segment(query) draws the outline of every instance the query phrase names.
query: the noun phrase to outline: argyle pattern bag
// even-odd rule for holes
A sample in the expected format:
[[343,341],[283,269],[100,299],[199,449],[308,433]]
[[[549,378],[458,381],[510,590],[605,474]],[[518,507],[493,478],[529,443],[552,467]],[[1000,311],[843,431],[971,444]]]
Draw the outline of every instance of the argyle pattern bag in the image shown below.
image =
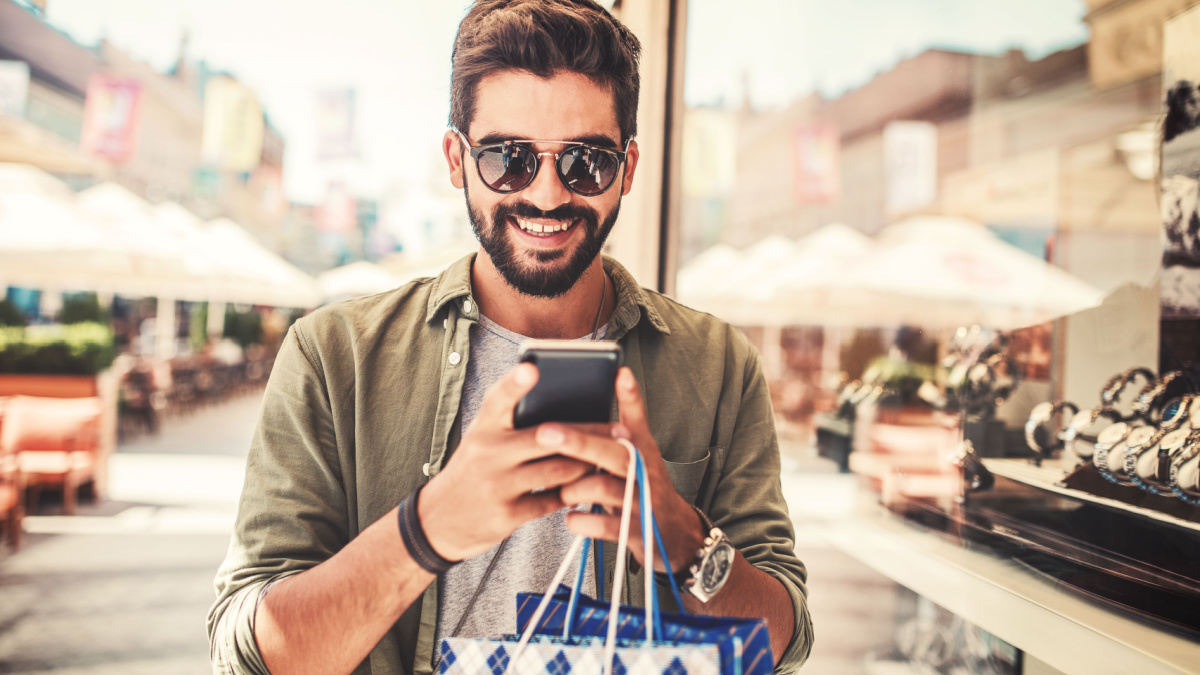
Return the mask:
[[[757,621],[661,614],[653,583],[646,584],[645,607],[639,608],[619,605],[626,566],[634,484],[638,485],[643,531],[655,535],[644,539],[645,568],[654,569],[654,541],[665,552],[651,509],[650,487],[640,455],[632,444],[622,440],[630,453],[630,471],[626,481],[611,604],[580,595],[590,541],[576,537],[545,595],[522,594],[518,596],[518,626],[523,626],[521,636],[509,635],[496,639],[446,638],[439,644],[438,674],[448,675],[760,675],[774,668],[765,623]],[[573,559],[579,558],[574,588],[560,587]]]
[[[770,675],[774,669],[774,661],[767,624],[764,620],[698,615],[661,613],[661,641],[680,644],[711,644],[718,648],[722,675]],[[579,594],[572,622],[571,633],[577,636],[603,637],[608,622],[609,608],[607,604]],[[535,635],[556,636],[562,634],[573,589],[562,584],[555,593],[543,617],[534,630]],[[644,630],[644,610],[623,605],[619,609],[617,637],[623,639],[634,638]],[[525,630],[541,597],[536,594],[520,593],[517,599],[517,630]]]
[[[672,645],[656,642],[647,648],[641,640],[619,640],[615,653],[613,675],[719,675],[719,654],[716,646],[687,644]],[[520,654],[511,672],[520,675],[600,675],[604,656],[604,639],[591,637],[572,638],[548,637],[531,641]],[[517,645],[520,636],[510,635],[501,640],[485,640],[461,638],[449,638],[442,641],[439,675],[504,675],[509,665],[510,654]]]

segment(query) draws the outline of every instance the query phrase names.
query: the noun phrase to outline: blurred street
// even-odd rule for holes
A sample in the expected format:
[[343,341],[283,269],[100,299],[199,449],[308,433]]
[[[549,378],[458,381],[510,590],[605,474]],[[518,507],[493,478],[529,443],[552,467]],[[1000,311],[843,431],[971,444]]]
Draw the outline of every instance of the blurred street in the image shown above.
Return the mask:
[[[257,416],[261,394],[241,396],[181,418],[167,418],[158,437],[143,436],[123,443],[112,460],[110,498],[100,504],[84,501],[77,516],[61,516],[59,502],[48,493],[40,508],[25,519],[26,536],[19,553],[0,552],[0,673],[120,675],[210,673],[204,619],[214,596],[212,584],[216,568],[224,557],[242,483],[244,458]],[[863,657],[868,651],[890,640],[895,586],[829,545],[822,534],[853,509],[855,477],[832,473],[832,464],[805,455],[806,448],[784,446],[784,487],[797,527],[797,549],[810,571],[810,599],[818,637],[813,655],[803,672],[829,675],[864,672]]]
[[99,504],[84,501],[77,516],[62,516],[56,499],[44,499],[42,508],[25,519],[26,535],[21,550],[0,559],[0,673],[179,674],[210,673],[204,619],[214,596],[212,582],[217,566],[224,557],[242,483],[244,459],[261,397],[255,392],[180,418],[165,420],[160,435],[123,443],[112,460],[109,499]]

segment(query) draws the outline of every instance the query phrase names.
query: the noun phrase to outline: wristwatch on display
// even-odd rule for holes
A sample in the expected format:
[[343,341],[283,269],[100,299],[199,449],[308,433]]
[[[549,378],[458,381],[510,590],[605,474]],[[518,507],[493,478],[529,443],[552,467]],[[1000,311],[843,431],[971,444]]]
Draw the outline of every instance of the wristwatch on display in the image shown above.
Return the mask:
[[1124,460],[1125,473],[1138,488],[1156,495],[1170,494],[1170,489],[1158,477],[1161,460],[1164,456],[1169,471],[1170,454],[1182,447],[1191,432],[1186,428],[1178,428],[1172,431],[1159,430],[1155,435],[1157,442],[1153,438],[1139,449],[1127,453]]
[[1055,402],[1043,402],[1034,407],[1024,428],[1026,443],[1030,449],[1034,451],[1040,459],[1048,459],[1053,451],[1063,447],[1064,441],[1062,434],[1069,426],[1061,430],[1054,428],[1050,424],[1056,415],[1061,413],[1065,422],[1068,409],[1070,415],[1075,416],[1079,411],[1076,405],[1067,401]]
[[1105,428],[1098,436],[1092,458],[1092,462],[1096,469],[1107,478],[1110,474],[1108,467],[1108,454],[1116,447],[1124,442],[1132,428],[1127,422],[1117,422]]
[[682,576],[682,588],[702,602],[706,603],[720,591],[728,580],[736,554],[736,550],[726,537],[723,531],[713,525],[706,515],[696,507],[696,511],[708,531],[702,547],[696,552],[694,564],[687,570],[680,572],[675,578]]
[[1140,376],[1147,386],[1156,381],[1155,373],[1149,369],[1140,367],[1135,367],[1127,370],[1109,380],[1102,389],[1100,397],[1103,404],[1111,406],[1118,402],[1121,392],[1135,379]]
[[[1120,422],[1122,417],[1118,411],[1113,408],[1102,405],[1088,410],[1082,410],[1075,414],[1067,428],[1062,435],[1064,447],[1085,462],[1091,458],[1095,448],[1094,444],[1097,439],[1096,434],[1099,430],[1093,428],[1102,418],[1110,424]],[[1091,434],[1087,433],[1091,429]]]
[[1194,506],[1200,506],[1200,429],[1191,434],[1183,446],[1176,454],[1172,460],[1168,477],[1168,483],[1173,494],[1183,501]]
[[[1136,455],[1145,447],[1149,445],[1156,445],[1165,433],[1154,427],[1150,426],[1137,426],[1130,430],[1123,443],[1115,446],[1107,454],[1107,460],[1099,467],[1102,475],[1111,482],[1121,485],[1131,487],[1136,485],[1126,473],[1126,457],[1132,453]],[[1100,454],[1099,447],[1096,455]]]
[[1149,421],[1157,422],[1156,415],[1167,401],[1166,396],[1171,385],[1183,375],[1180,371],[1173,371],[1166,374],[1159,380],[1149,382],[1140,393],[1134,405],[1135,411]]

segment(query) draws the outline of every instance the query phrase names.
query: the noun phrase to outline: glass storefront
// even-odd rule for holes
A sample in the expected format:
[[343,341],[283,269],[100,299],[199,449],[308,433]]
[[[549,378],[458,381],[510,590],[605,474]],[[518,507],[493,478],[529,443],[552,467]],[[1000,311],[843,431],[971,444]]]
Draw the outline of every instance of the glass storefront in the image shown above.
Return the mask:
[[[802,559],[809,545],[814,590],[842,554],[895,584],[876,591],[893,630],[854,667],[865,672],[988,672],[1192,672],[1200,626],[1200,484],[1200,407],[1198,254],[1196,96],[1200,14],[1181,2],[934,3],[899,6],[862,0],[838,5],[798,3],[777,10],[790,42],[764,39],[713,77],[685,81],[677,296],[738,324],[763,354],[790,481],[797,487],[842,481],[849,499],[796,517]],[[688,65],[712,62],[716,34],[739,35],[741,9],[698,0],[689,5]],[[813,659],[857,657],[860,652],[824,653],[820,638]]]

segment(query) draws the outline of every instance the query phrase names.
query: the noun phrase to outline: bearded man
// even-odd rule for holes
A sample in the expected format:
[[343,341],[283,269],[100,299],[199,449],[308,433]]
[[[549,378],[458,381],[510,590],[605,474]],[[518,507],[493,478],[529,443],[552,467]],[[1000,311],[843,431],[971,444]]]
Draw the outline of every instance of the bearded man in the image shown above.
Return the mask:
[[[668,557],[650,576],[637,564],[627,571],[628,598],[671,573],[684,581],[722,545],[733,558],[726,575],[683,599],[689,612],[766,618],[779,671],[792,671],[805,661],[813,642],[804,580],[780,486],[780,463],[769,398],[758,356],[745,338],[729,325],[640,287],[623,267],[599,253],[633,184],[638,158],[635,130],[640,45],[632,33],[592,0],[478,0],[459,26],[452,59],[450,128],[441,141],[451,182],[461,189],[481,248],[434,278],[417,280],[394,291],[323,308],[294,324],[276,361],[253,442],[231,549],[217,576],[218,597],[207,622],[215,669],[235,673],[431,673],[440,637],[494,637],[515,632],[515,593],[544,591],[575,534],[615,542],[628,456],[618,439],[629,440],[641,451]],[[513,407],[537,383],[537,367],[517,363],[518,343],[527,338],[617,340],[626,359],[614,385],[619,417],[608,425],[543,424],[514,430]],[[597,576],[614,574],[611,554],[604,569],[588,567],[584,589],[595,595]],[[571,507],[595,504],[608,510],[597,514]]]

